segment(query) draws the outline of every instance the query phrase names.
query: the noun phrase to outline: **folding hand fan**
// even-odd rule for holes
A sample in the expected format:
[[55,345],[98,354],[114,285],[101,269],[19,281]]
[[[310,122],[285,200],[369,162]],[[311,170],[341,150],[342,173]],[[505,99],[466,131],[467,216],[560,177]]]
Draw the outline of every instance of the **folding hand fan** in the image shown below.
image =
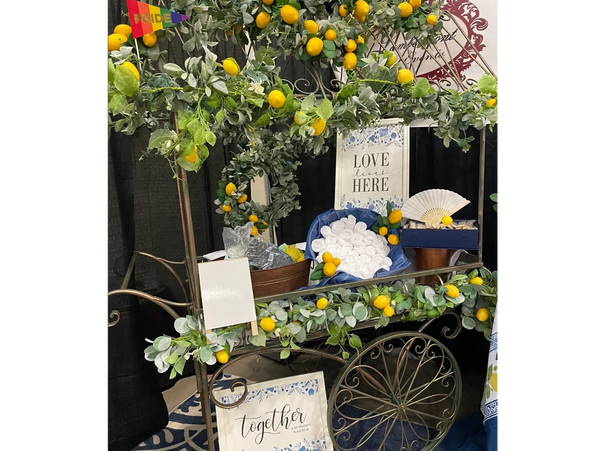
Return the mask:
[[435,225],[439,224],[443,216],[450,216],[471,202],[457,193],[447,190],[441,189],[431,189],[416,194],[405,201],[401,209],[403,217],[420,221],[425,222],[427,226]]

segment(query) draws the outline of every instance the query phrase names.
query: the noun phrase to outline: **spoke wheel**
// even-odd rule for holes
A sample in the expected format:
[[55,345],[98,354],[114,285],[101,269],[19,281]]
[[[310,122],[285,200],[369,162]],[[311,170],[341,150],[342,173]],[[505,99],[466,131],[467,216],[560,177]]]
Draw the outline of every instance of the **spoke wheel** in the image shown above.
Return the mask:
[[337,377],[329,397],[328,408],[328,424],[334,448],[339,451],[357,450],[388,451],[425,451],[434,449],[445,437],[456,417],[460,403],[462,387],[460,371],[454,357],[444,345],[434,338],[423,333],[406,331],[385,335],[375,340],[350,359]]

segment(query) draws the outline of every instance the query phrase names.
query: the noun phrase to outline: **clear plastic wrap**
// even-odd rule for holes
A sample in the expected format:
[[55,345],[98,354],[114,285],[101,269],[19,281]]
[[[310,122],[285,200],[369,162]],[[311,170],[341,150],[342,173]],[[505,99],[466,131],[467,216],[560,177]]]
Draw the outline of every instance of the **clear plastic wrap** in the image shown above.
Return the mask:
[[251,221],[242,226],[238,226],[233,229],[226,227],[223,230],[223,240],[226,253],[226,258],[237,258],[246,257],[247,255],[251,240],[251,232],[253,225]]
[[271,269],[293,264],[294,262],[291,256],[279,249],[274,244],[252,236],[248,249],[247,255],[250,265],[260,270]]

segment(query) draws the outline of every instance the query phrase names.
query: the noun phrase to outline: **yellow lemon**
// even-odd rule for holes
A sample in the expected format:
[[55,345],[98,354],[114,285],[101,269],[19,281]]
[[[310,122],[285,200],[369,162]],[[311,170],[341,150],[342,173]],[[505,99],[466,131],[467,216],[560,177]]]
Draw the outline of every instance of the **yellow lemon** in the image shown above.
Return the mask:
[[269,224],[267,222],[263,220],[262,223],[262,224],[266,226]]
[[354,17],[359,18],[359,17],[363,17],[363,18],[368,14],[369,10],[369,6],[366,1],[362,0],[358,0],[355,4]]
[[366,20],[366,16],[360,16],[355,18],[357,19],[357,20],[362,23],[363,22]]
[[457,287],[455,285],[451,284],[445,284],[447,285],[443,285],[449,290],[446,293],[447,296],[451,298],[455,298],[459,296],[459,291]]
[[393,210],[388,216],[388,220],[390,223],[391,224],[395,224],[399,222],[402,218],[402,214],[400,210]]
[[318,33],[319,29],[318,25],[315,21],[311,20],[304,21],[303,28],[311,33],[315,33],[314,34]]
[[323,48],[323,42],[321,39],[317,37],[313,37],[308,41],[306,45],[306,49],[307,53],[311,56],[315,56],[321,53],[321,52]]
[[225,350],[221,350],[217,352],[216,351],[215,356],[216,358],[219,363],[225,363],[229,360],[229,356]]
[[364,44],[365,42],[364,38],[360,35],[357,38],[357,43],[359,43]]
[[373,306],[380,309],[383,309],[388,306],[390,302],[390,298],[384,295],[379,295],[373,302]]
[[273,4],[274,0],[262,0],[262,1],[265,5],[269,5]]
[[343,66],[346,70],[351,70],[355,68],[357,63],[357,58],[355,54],[353,53],[346,53],[344,57]]
[[258,222],[258,217],[255,215],[250,215],[248,218],[248,220],[254,223]]
[[322,257],[323,262],[326,263],[333,262],[333,257],[331,253],[327,252],[325,252]]
[[129,25],[125,24],[119,24],[114,28],[113,33],[121,34],[127,37],[131,34],[132,30],[132,29]]
[[338,258],[333,258],[332,262],[333,262],[336,267],[340,265],[341,264],[341,260]]
[[297,125],[301,125],[305,123],[308,119],[305,113],[304,113],[300,111],[296,113],[294,117],[294,121],[296,124]]
[[383,311],[384,316],[389,317],[393,316],[394,312],[394,308],[390,306],[388,306],[384,308]]
[[128,61],[126,61],[122,63],[121,66],[126,67],[134,74],[135,78],[139,81],[140,76],[138,71],[136,67],[130,62]]
[[274,90],[269,93],[268,100],[269,103],[273,108],[278,109],[282,107],[284,105],[285,101],[285,96],[282,91],[276,90]]
[[348,41],[344,48],[345,48],[346,52],[348,52],[350,53],[355,51],[357,47],[357,45],[354,39],[348,39]]
[[225,191],[228,196],[231,196],[232,192],[236,189],[236,185],[233,183],[231,182],[226,186]]
[[230,212],[232,209],[232,207],[228,205],[222,205],[222,210],[226,212]]
[[298,10],[292,6],[288,4],[282,7],[280,11],[281,16],[284,22],[291,25],[295,24],[298,20],[299,16]]
[[397,79],[399,83],[403,84],[406,83],[410,83],[412,82],[414,78],[412,73],[407,69],[400,69],[398,73]]
[[398,5],[398,7],[400,10],[400,16],[404,18],[405,18],[411,15],[413,11],[413,7],[408,3],[407,2],[403,2]]
[[477,319],[482,322],[485,322],[489,317],[489,311],[485,308],[481,308],[477,311],[476,315]]
[[325,39],[330,41],[334,41],[336,39],[337,35],[335,31],[336,30],[330,29],[325,32]]
[[271,19],[271,15],[264,11],[261,11],[256,17],[255,22],[257,26],[257,27],[262,29],[266,28],[269,23]]
[[318,300],[316,306],[317,304],[317,308],[322,310],[326,308],[328,305],[328,301],[327,299],[323,297]]
[[436,24],[438,20],[436,16],[433,14],[429,14],[426,19],[426,23],[430,25],[434,25]]
[[483,281],[481,277],[475,277],[470,279],[470,283],[473,284],[478,285],[482,285],[483,283]]
[[498,373],[493,373],[491,377],[490,376],[490,381],[489,381],[492,388],[497,394],[498,392]]
[[334,275],[337,269],[334,263],[332,262],[327,262],[323,267],[323,271],[324,275],[328,277]]
[[143,44],[147,47],[153,47],[157,42],[157,38],[156,33],[153,32],[145,34],[142,38]]
[[486,107],[488,108],[492,108],[496,103],[496,99],[494,98],[490,99],[486,102]]
[[246,202],[246,201],[248,197],[245,193],[244,195],[240,196],[237,201],[237,202],[241,204],[242,203]]
[[108,50],[110,51],[119,50],[122,45],[127,41],[127,37],[124,35],[118,33],[114,33],[108,36]]
[[251,236],[257,236],[258,232],[258,228],[255,226],[253,226],[251,232]]
[[379,232],[378,233],[382,236],[386,236],[388,232],[388,228],[384,226],[383,226],[379,228]]
[[395,63],[396,59],[396,54],[394,53],[392,53],[388,58],[386,62],[386,66],[389,67],[390,67]]
[[275,327],[275,323],[270,317],[266,317],[260,320],[260,327],[267,332],[268,332],[272,331]]
[[399,239],[396,235],[392,234],[390,234],[387,238],[388,242],[392,245],[396,245],[399,243]]
[[420,7],[422,2],[420,1],[422,0],[409,0],[410,5],[415,9]]
[[349,12],[346,6],[344,5],[340,5],[339,8],[339,13],[341,17],[346,17],[349,13]]
[[185,157],[186,160],[191,163],[195,163],[198,157],[197,151],[197,147],[196,145],[192,153],[186,156]]
[[312,136],[318,136],[322,134],[325,129],[326,124],[327,123],[320,118],[318,118],[312,123],[311,127],[312,127],[314,131],[314,135]]
[[451,225],[453,221],[452,217],[448,216],[443,216],[441,220],[442,224],[447,225]]
[[223,61],[223,69],[231,76],[236,76],[239,72],[239,66],[235,59],[233,58],[228,58]]

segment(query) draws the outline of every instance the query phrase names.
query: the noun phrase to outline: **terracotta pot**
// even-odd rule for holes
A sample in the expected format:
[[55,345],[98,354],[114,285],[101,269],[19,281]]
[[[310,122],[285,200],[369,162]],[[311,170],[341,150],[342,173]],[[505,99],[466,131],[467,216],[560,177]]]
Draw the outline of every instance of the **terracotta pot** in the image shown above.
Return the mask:
[[[415,262],[417,271],[436,269],[449,266],[450,258],[453,252],[449,249],[425,248],[415,248]],[[417,281],[420,284],[439,284],[439,279],[435,276],[429,276],[427,277],[419,277]],[[446,274],[439,274],[443,279]]]
[[308,285],[311,260],[305,260],[300,262],[278,268],[263,270],[254,270],[250,272],[251,277],[254,297],[262,297],[292,291]]

